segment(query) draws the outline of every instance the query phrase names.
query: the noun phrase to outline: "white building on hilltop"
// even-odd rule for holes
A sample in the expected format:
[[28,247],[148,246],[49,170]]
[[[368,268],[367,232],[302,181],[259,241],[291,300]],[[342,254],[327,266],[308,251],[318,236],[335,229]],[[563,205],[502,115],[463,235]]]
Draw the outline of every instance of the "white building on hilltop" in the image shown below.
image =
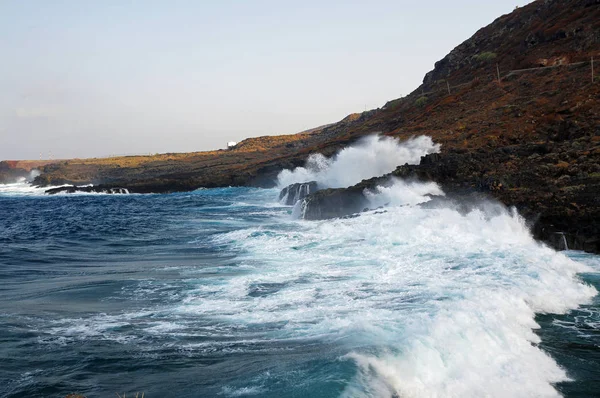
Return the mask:
[[237,142],[235,142],[231,141],[227,143],[227,149],[233,149],[237,144]]

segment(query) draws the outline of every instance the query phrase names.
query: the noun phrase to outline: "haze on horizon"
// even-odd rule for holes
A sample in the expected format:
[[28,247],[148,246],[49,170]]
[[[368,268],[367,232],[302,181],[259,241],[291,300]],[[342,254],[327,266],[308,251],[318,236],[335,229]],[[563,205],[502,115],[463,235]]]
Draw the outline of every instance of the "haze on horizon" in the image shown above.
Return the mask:
[[107,156],[117,154],[197,151],[223,148],[227,142],[260,135],[290,134],[339,120],[351,113],[376,108],[415,89],[437,61],[485,25],[529,1],[511,0],[484,2],[471,0],[414,2],[384,0],[373,2],[295,2],[263,1],[241,2],[109,0],[98,2],[68,0],[46,1],[0,1],[0,160]]

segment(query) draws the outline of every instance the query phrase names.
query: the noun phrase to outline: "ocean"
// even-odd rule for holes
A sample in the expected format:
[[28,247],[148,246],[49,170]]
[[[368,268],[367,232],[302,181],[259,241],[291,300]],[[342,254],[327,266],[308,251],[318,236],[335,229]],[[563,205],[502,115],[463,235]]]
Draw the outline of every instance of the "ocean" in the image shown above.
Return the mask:
[[533,240],[522,218],[514,211],[493,204],[465,214],[451,208],[424,208],[413,204],[393,205],[352,217],[323,221],[305,221],[294,218],[292,208],[277,203],[278,190],[246,188],[203,189],[187,193],[136,195],[75,194],[50,196],[21,183],[0,186],[0,397],[62,397],[75,392],[92,398],[145,392],[145,397],[464,397],[596,397],[600,388],[600,257],[575,251],[557,252]]

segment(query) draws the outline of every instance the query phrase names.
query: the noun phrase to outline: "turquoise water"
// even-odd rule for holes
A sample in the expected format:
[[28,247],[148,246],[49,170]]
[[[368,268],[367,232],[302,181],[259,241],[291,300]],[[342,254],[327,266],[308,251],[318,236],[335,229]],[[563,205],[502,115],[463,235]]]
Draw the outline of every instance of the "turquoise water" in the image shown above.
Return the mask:
[[262,397],[449,396],[593,396],[600,388],[600,374],[599,257],[576,252],[558,253],[533,241],[519,215],[495,206],[464,215],[452,209],[428,209],[400,205],[348,219],[308,222],[292,219],[292,209],[276,203],[277,191],[241,188],[214,189],[167,195],[94,195],[44,196],[37,190],[14,184],[0,190],[0,397],[62,397],[74,391],[92,397],[144,391],[146,397],[258,396]]

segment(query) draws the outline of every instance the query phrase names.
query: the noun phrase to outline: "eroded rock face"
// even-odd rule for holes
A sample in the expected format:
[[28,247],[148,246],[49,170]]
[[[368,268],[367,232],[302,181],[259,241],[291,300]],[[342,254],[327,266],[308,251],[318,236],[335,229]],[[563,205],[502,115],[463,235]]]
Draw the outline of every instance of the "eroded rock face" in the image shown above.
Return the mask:
[[283,204],[292,206],[296,204],[298,201],[303,199],[307,196],[318,191],[318,185],[316,181],[309,181],[311,182],[299,183],[295,183],[288,186],[283,189],[280,193],[279,197],[279,201]]

